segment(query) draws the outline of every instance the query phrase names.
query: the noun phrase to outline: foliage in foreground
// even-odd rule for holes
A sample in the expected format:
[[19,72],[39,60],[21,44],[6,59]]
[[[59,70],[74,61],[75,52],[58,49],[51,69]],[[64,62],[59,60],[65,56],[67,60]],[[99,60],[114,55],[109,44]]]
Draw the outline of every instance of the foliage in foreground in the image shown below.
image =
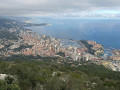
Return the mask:
[[0,80],[0,90],[89,90],[120,90],[120,72],[114,72],[102,66],[98,66],[93,64],[87,65],[82,65],[78,67],[72,67],[68,65],[64,65],[58,64],[48,61],[44,61],[40,62],[36,61],[10,61],[12,62],[4,61],[0,61],[0,74],[5,74],[14,76],[12,78],[8,77],[4,80]]

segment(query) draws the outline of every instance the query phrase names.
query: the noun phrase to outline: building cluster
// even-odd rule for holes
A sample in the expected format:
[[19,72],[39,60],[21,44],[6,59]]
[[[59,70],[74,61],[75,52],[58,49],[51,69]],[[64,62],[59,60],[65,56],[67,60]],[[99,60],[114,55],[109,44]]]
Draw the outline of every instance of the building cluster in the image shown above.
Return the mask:
[[97,44],[96,41],[87,41],[88,44],[93,46],[92,47],[91,49],[93,49],[95,54],[96,55],[100,55],[98,54],[104,53],[104,49],[102,45],[101,44]]
[[[31,55],[35,56],[39,55],[43,57],[61,57],[57,54],[60,52],[64,53],[65,54],[65,58],[68,58],[70,61],[66,62],[67,61],[65,60],[61,61],[61,60],[57,63],[62,63],[62,62],[71,63],[72,66],[76,66],[75,65],[72,61],[78,61],[76,62],[83,61],[90,61],[99,65],[101,64],[105,65],[104,62],[105,61],[101,58],[98,58],[97,55],[93,55],[89,53],[88,54],[88,49],[83,43],[79,41],[79,44],[77,41],[73,40],[64,40],[48,36],[44,35],[37,35],[37,34],[32,32],[29,30],[25,31],[21,30],[19,34],[20,38],[17,39],[19,40],[5,39],[6,38],[0,39],[0,57],[4,56],[8,57],[12,55],[22,55],[20,54],[27,55]],[[91,48],[97,51],[101,50],[102,46],[103,45],[98,44],[94,41],[87,41],[88,44],[94,46]],[[119,50],[113,51],[112,59],[113,57],[116,61],[117,60],[116,57],[119,58],[120,56],[120,51]],[[114,70],[119,70],[118,63],[116,65],[116,62],[110,62],[113,63],[108,66]]]
[[112,60],[116,60],[120,61],[120,49],[116,49],[118,50],[113,50],[112,52],[112,56],[109,58]]
[[[81,43],[78,44],[77,41],[71,40],[63,40],[48,36],[44,35],[37,35],[37,34],[32,32],[29,30],[25,31],[21,30],[19,34],[20,38],[16,41],[17,40],[6,40],[0,39],[3,41],[0,41],[5,43],[0,44],[0,49],[4,49],[0,54],[5,56],[16,55],[22,54],[25,55],[31,55],[35,56],[39,55],[43,57],[51,56],[50,57],[58,56],[57,53],[61,52],[65,54],[65,57],[69,58],[75,61],[80,60],[86,61],[90,60],[94,60],[99,59],[96,56],[89,53],[88,54],[88,49]],[[23,47],[21,48],[22,45],[29,46],[25,48]],[[4,47],[8,46],[7,48],[4,48]],[[33,47],[28,47],[31,46]],[[20,48],[22,49],[17,49]],[[96,45],[95,47],[97,47]],[[98,46],[99,48],[99,45]]]
[[[50,56],[56,56],[57,53],[62,52],[66,55],[64,56],[72,59],[76,61],[79,60],[85,60],[83,61],[94,60],[98,58],[94,55],[89,54],[91,53],[87,53],[88,51],[88,50],[85,46],[81,44],[80,47],[77,47],[77,45],[74,45],[74,46],[70,44],[70,41],[69,44],[66,46],[63,45],[67,43],[67,41],[63,41],[65,42],[63,44],[62,40],[52,37],[48,36],[42,35],[41,36],[36,34],[37,33],[32,33],[31,31],[27,31],[25,32],[21,31],[20,35],[23,39],[24,43],[27,43],[29,45],[33,45],[33,47],[31,48],[26,48],[21,50],[21,54],[28,55],[39,55],[43,57]],[[72,43],[73,45],[73,43],[76,44],[76,41],[71,41]],[[95,43],[96,46],[95,47],[97,48],[97,45],[98,45],[99,48],[100,46],[98,44],[96,45]]]
[[50,37],[43,35],[40,36],[35,33],[33,34],[32,32],[28,31],[25,32],[21,31],[20,35],[23,39],[24,43],[28,44],[29,45],[34,45],[30,48],[28,48],[22,49],[21,54],[28,55],[35,55],[33,56],[39,55],[44,57],[49,56],[54,56],[57,51],[58,53],[61,49],[61,47],[59,47],[60,45],[59,41],[55,38]]

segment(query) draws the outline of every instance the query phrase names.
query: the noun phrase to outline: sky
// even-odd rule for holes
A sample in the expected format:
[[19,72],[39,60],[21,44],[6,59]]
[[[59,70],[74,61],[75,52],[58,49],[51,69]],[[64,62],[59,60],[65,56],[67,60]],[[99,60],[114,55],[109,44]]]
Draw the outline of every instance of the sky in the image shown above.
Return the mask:
[[15,16],[47,16],[64,17],[109,17],[107,18],[115,17],[119,17],[120,15],[120,0],[0,0],[0,16],[5,16],[3,15],[10,16],[8,15]]

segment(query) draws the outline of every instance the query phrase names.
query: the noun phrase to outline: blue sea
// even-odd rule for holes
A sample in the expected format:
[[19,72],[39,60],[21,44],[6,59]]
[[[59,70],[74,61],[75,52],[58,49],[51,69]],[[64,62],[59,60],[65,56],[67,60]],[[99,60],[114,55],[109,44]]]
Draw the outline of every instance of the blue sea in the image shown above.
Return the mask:
[[118,19],[88,19],[72,18],[61,18],[63,19],[55,18],[34,18],[30,21],[33,23],[48,23],[53,25],[47,26],[37,26],[29,27],[33,32],[37,32],[40,35],[46,35],[55,37],[60,38],[64,38],[78,40],[91,40],[96,41],[96,42],[101,44],[107,49],[111,47],[113,48],[120,49],[120,20]]

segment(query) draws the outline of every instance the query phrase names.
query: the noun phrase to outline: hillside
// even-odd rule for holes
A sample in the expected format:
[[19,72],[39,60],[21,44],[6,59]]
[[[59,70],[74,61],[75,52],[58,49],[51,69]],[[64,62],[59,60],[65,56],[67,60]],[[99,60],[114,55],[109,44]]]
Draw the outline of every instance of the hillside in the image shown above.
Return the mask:
[[19,36],[17,35],[20,33],[18,33],[20,29],[23,29],[23,27],[22,27],[20,22],[14,20],[8,19],[0,18],[0,39],[4,39],[2,38],[6,39],[11,40],[18,40]]
[[[16,60],[18,61],[7,62],[9,61],[0,61],[0,74],[2,74],[11,75],[4,79],[6,80],[0,80],[0,90],[40,90],[120,90],[120,72],[115,72],[105,68],[105,67],[92,64],[79,66],[80,67],[72,67],[68,65],[63,65],[54,63],[51,61],[41,61],[43,62],[35,61],[20,61]],[[11,76],[13,77],[10,77]]]

